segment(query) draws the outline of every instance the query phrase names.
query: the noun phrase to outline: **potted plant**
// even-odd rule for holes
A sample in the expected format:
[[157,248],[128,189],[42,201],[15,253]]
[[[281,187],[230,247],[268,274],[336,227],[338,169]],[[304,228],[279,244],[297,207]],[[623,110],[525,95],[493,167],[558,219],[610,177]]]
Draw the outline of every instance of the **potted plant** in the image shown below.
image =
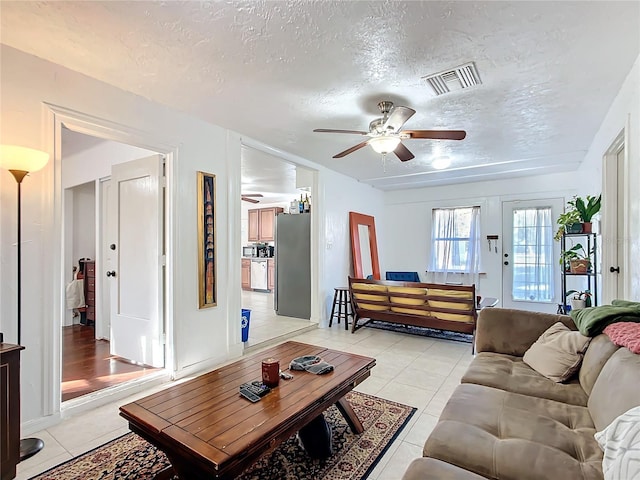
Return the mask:
[[574,197],[573,201],[575,209],[578,211],[582,225],[582,229],[583,233],[592,233],[592,217],[600,211],[601,205],[601,195],[596,196],[586,196],[586,202],[580,197]]
[[554,237],[555,240],[559,240],[566,233],[592,233],[592,217],[599,212],[601,207],[601,194],[596,197],[587,195],[586,199],[576,196],[567,202],[567,206],[566,211],[559,216],[557,220],[559,227]]
[[588,272],[591,266],[590,255],[585,250],[582,244],[578,243],[566,251],[561,252],[559,263],[564,267],[564,271],[568,271],[571,273],[583,274]]
[[591,306],[591,292],[588,290],[582,291],[574,290],[570,290],[566,293],[566,297],[573,295],[570,299],[571,309],[574,310],[589,307]]

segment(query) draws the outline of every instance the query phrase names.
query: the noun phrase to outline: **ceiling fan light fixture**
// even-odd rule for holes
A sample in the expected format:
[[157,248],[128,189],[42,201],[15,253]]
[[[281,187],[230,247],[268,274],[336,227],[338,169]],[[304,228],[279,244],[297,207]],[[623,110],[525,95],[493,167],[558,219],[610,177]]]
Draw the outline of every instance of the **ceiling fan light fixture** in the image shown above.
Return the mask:
[[399,144],[401,140],[399,137],[385,136],[373,137],[368,143],[376,153],[385,154],[394,151]]
[[451,159],[447,156],[442,156],[434,159],[431,164],[434,169],[440,170],[448,168],[451,164]]

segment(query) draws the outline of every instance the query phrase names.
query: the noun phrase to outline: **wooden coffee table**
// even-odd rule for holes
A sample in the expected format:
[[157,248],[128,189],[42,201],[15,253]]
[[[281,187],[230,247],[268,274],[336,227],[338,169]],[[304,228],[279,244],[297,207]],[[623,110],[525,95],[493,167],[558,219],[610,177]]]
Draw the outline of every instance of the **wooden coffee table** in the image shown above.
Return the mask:
[[[355,413],[345,398],[346,394],[370,375],[375,359],[296,342],[287,342],[257,354],[245,357],[235,362],[121,407],[120,415],[127,419],[131,429],[164,452],[171,462],[173,472],[165,471],[156,478],[169,478],[174,471],[181,479],[229,479],[234,478],[264,455],[270,452],[334,403],[355,433],[362,433],[363,427]],[[289,371],[294,377],[290,380],[280,380],[280,384],[258,402],[253,404],[238,395],[239,384],[261,378],[261,360],[274,357],[280,361],[281,369],[285,371],[291,359],[304,355],[318,355],[335,367],[335,371],[322,375],[315,375],[309,372]]]

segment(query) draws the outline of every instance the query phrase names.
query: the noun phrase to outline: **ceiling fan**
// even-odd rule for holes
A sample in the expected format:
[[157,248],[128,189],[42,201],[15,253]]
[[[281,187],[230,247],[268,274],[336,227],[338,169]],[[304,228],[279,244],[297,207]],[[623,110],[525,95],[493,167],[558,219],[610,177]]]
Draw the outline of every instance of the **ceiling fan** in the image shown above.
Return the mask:
[[415,157],[401,141],[405,139],[461,140],[465,138],[466,132],[462,130],[400,130],[406,121],[417,112],[407,106],[394,106],[392,101],[382,101],[377,104],[383,117],[375,119],[370,123],[368,132],[355,130],[315,129],[314,132],[329,133],[344,133],[361,135],[370,137],[369,139],[333,156],[333,158],[341,158],[368,145],[383,156],[392,151],[403,162],[413,159]]
[[251,197],[259,197],[257,198],[263,197],[263,194],[241,194],[241,200],[252,203],[259,203],[259,201]]

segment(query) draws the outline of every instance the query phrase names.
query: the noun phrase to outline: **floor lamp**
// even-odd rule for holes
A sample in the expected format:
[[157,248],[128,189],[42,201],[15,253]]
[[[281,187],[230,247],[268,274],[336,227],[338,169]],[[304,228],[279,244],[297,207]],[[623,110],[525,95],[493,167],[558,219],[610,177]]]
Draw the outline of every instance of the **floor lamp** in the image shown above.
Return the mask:
[[[25,176],[29,173],[42,169],[48,161],[49,157],[48,153],[26,147],[11,145],[0,145],[0,168],[8,170],[14,177],[17,183],[17,275],[17,344],[21,344],[21,184]],[[44,447],[44,443],[41,439],[35,438],[28,438],[20,440],[20,461],[24,460],[36,454]]]

